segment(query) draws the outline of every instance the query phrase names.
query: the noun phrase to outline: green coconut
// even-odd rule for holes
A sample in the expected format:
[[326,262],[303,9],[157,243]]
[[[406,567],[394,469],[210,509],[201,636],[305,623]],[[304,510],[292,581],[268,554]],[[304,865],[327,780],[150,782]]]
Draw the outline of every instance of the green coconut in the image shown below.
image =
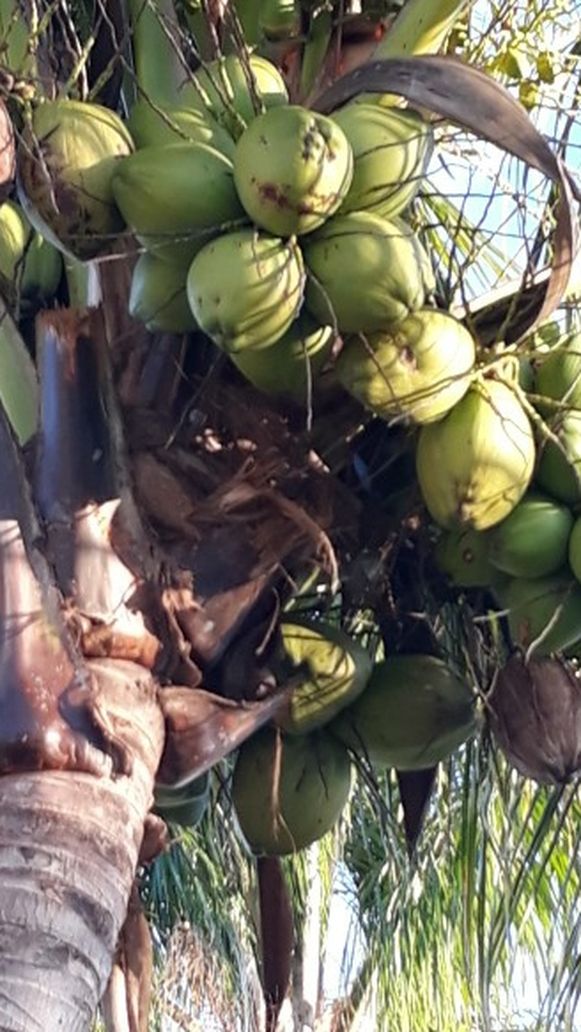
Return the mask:
[[285,83],[278,69],[265,58],[252,54],[247,56],[231,55],[211,61],[186,82],[180,92],[180,103],[188,107],[207,111],[237,138],[244,126],[249,124],[264,109],[268,109],[288,103],[288,95]]
[[29,219],[38,232],[58,248],[83,260],[91,259],[109,249],[124,227],[124,220],[116,204],[112,189],[112,180],[118,162],[133,152],[133,142],[127,128],[114,112],[99,105],[65,99],[56,101],[45,101],[34,108],[21,142],[18,163],[18,181],[19,197]]
[[302,242],[305,259],[309,273],[306,300],[309,311],[322,322],[335,322],[340,332],[355,333],[382,330],[406,318],[410,313],[422,307],[425,297],[424,270],[418,256],[420,245],[409,228],[402,223],[392,223],[368,211],[333,216],[320,230]]
[[341,713],[331,726],[332,732],[354,752],[366,758],[377,768],[395,767],[400,770],[416,770],[433,766],[448,756],[474,732],[476,724],[474,697],[467,684],[440,659],[427,655],[395,655],[376,665],[366,689],[353,704]]
[[120,163],[113,180],[113,188],[117,204],[142,245],[163,259],[175,263],[182,262],[186,268],[202,245],[225,225],[244,216],[234,185],[231,162],[222,154],[208,145],[200,143],[177,143],[168,145],[145,147]]
[[550,421],[550,428],[560,442],[560,446],[548,439],[543,442],[540,451],[540,459],[536,475],[537,483],[553,497],[569,505],[575,505],[581,501],[581,412],[571,411],[559,415]]
[[222,126],[207,112],[196,109],[173,106],[156,109],[146,99],[136,101],[127,124],[137,148],[175,143],[191,142],[207,144],[230,159],[234,156],[235,144],[232,138]]
[[5,298],[12,306],[18,299],[31,304],[48,300],[53,297],[59,285],[63,268],[62,256],[58,250],[38,233],[33,230],[30,223],[19,205],[9,200],[0,205],[0,287]]
[[331,353],[335,337],[332,327],[319,325],[305,312],[300,315],[278,341],[267,348],[259,350],[246,349],[232,356],[232,360],[242,374],[258,389],[276,396],[288,396],[302,403],[308,401],[313,383]]
[[527,392],[532,392],[535,388],[535,371],[532,360],[525,356],[518,358],[518,382],[520,387]]
[[536,578],[556,572],[566,563],[569,538],[573,524],[573,516],[568,509],[542,494],[530,492],[515,508],[509,516],[491,531],[488,539],[490,561],[499,569],[515,577]]
[[350,758],[343,745],[324,732],[317,732],[309,736],[285,737],[275,730],[268,728],[259,732],[245,742],[238,755],[232,782],[232,799],[241,830],[253,853],[276,855],[288,854],[306,847],[330,830],[338,819],[349,795],[351,780]]
[[508,612],[508,620],[511,636],[514,644],[526,649],[536,641],[535,654],[542,655],[567,650],[581,639],[581,585],[565,571],[552,576],[531,579],[517,578],[511,580],[501,594],[502,605]]
[[424,427],[420,431],[416,456],[416,466],[419,484],[425,503],[434,520],[444,528],[463,527],[485,530],[506,518],[524,494],[532,477],[535,458],[534,438],[529,421],[514,392],[504,383],[490,378],[475,383],[460,401],[444,419]]
[[295,104],[272,109],[254,119],[238,141],[234,161],[234,177],[239,196],[247,213],[256,224],[276,235],[287,236],[309,233],[319,227],[338,208],[350,185],[353,172],[353,162],[351,148],[344,134],[330,119]]
[[154,812],[160,816],[166,821],[188,827],[195,827],[201,820],[208,806],[210,795],[210,777],[208,772],[179,789],[157,784],[154,790]]
[[171,333],[181,333],[191,331],[197,327],[188,302],[186,290],[186,278],[187,270],[181,264],[173,265],[158,258],[154,255],[145,253],[138,259],[133,272],[129,301],[129,313],[144,323],[149,330]]
[[261,0],[258,23],[261,31],[268,41],[282,41],[292,39],[299,35],[301,31],[301,7],[297,0]]
[[370,655],[362,646],[339,628],[322,622],[309,622],[296,618],[284,620],[280,627],[285,658],[295,666],[306,665],[309,673],[294,689],[287,711],[278,721],[285,731],[294,734],[305,734],[325,725],[362,692],[371,674],[372,662]]
[[296,318],[302,302],[304,275],[301,252],[294,240],[286,241],[248,229],[224,235],[206,245],[194,259],[187,276],[187,295],[194,317],[202,330],[220,347],[233,354],[247,348],[261,348],[273,344],[281,338]]
[[338,379],[364,406],[386,420],[404,418],[420,424],[432,422],[441,418],[464,396],[470,384],[475,358],[475,348],[472,336],[459,322],[444,312],[424,308],[410,315],[391,329],[348,337],[336,364]]
[[536,371],[535,390],[537,394],[551,399],[565,402],[572,409],[581,409],[581,333],[576,333],[568,338],[563,345],[552,351]]
[[581,582],[581,517],[577,517],[573,524],[568,543],[568,561],[572,571],[576,579]]
[[493,565],[488,557],[489,541],[489,532],[479,532],[470,528],[459,530],[453,530],[443,533],[438,542],[434,551],[434,559],[439,569],[447,575],[454,584],[463,587],[489,587],[499,581],[499,571]]
[[352,146],[354,158],[354,173],[351,186],[341,206],[341,213],[364,210],[374,211],[386,218],[396,215],[411,203],[418,191],[433,150],[433,134],[430,125],[415,112],[390,109],[367,103],[349,104],[333,113],[333,119],[341,128]]

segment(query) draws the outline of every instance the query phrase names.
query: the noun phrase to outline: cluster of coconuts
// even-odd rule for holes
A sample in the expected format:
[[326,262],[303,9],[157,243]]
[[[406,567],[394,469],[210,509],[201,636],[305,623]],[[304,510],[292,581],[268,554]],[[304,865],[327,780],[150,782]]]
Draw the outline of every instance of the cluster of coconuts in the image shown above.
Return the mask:
[[[340,335],[345,345],[337,367],[340,378],[371,410],[391,416],[409,414],[407,397],[420,381],[447,379],[446,405],[461,395],[464,374],[473,361],[473,341],[451,316],[424,307],[433,283],[429,260],[417,238],[400,216],[419,188],[432,150],[431,127],[417,114],[370,103],[348,104],[329,118],[290,103],[279,71],[263,58],[230,56],[209,64],[182,87],[179,106],[161,108],[142,98],[133,108],[127,127],[115,114],[97,105],[65,100],[43,103],[33,111],[19,155],[19,191],[34,223],[44,236],[84,260],[108,250],[127,226],[144,249],[134,271],[129,309],[150,328],[170,332],[204,331],[259,389],[303,397]],[[396,355],[395,395],[381,368]],[[414,402],[412,416],[427,420],[427,402]]]
[[311,621],[289,614],[280,627],[285,660],[306,671],[292,694],[287,710],[275,726],[267,727],[247,741],[239,751],[233,775],[232,798],[241,831],[254,853],[285,854],[305,847],[333,828],[348,800],[353,760],[361,757],[379,771],[395,766],[402,771],[435,766],[474,732],[476,723],[473,692],[442,660],[430,655],[395,655],[375,664],[365,649],[343,631],[327,623]]
[[[444,532],[436,548],[436,561],[457,586],[491,588],[507,617],[513,644],[542,657],[557,652],[576,657],[581,647],[581,407],[581,335],[577,334],[534,363],[532,389],[541,421],[533,444],[532,431],[511,420],[506,429],[511,441],[520,440],[519,449],[499,448],[496,467],[485,468],[481,487],[477,480],[478,468],[474,467],[470,499],[465,501],[465,510],[485,515]],[[505,479],[511,454],[518,478],[511,489],[505,480],[497,501],[490,490],[498,491],[498,469]],[[491,525],[485,513],[499,510],[509,513]],[[436,520],[443,510],[437,508],[440,496],[431,504]],[[458,451],[465,452],[466,444],[458,434],[456,441]]]
[[[572,346],[549,356],[536,372],[535,392],[547,399],[551,440],[536,439],[509,362],[477,371],[474,340],[451,315],[425,305],[433,286],[429,258],[401,214],[418,190],[432,150],[431,128],[415,113],[364,103],[347,105],[329,118],[290,103],[278,70],[262,57],[220,59],[195,75],[183,88],[179,106],[160,108],[143,99],[133,109],[128,127],[109,109],[72,100],[46,101],[34,109],[22,137],[18,163],[18,194],[31,225],[58,249],[87,261],[108,251],[128,226],[144,250],[134,269],[130,308],[150,328],[171,332],[204,331],[258,388],[303,398],[338,340],[337,378],[370,412],[390,422],[401,420],[417,427],[417,478],[428,511],[443,531],[436,558],[459,583],[491,585],[509,612],[514,643],[526,646],[541,637],[543,651],[568,650],[581,639],[581,530],[573,515],[581,497],[578,467],[581,463],[581,360]],[[286,655],[310,669],[279,726],[264,729],[241,748],[233,774],[233,799],[242,831],[254,852],[283,853],[306,846],[333,826],[348,798],[352,757],[360,755],[379,768],[419,769],[436,764],[472,733],[475,718],[472,692],[444,662],[432,656],[394,656],[374,665],[355,642],[329,627],[288,620],[281,627]],[[158,808],[178,822],[195,823],[209,802],[207,777],[177,795],[160,793]]]
[[[290,666],[301,673],[283,715],[247,740],[239,750],[233,771],[232,800],[240,829],[250,849],[256,854],[283,855],[305,848],[334,827],[349,799],[353,763],[363,759],[379,772],[393,766],[405,771],[430,767],[447,758],[478,727],[474,695],[468,685],[440,659],[430,655],[395,655],[375,664],[364,646],[335,625],[289,613],[281,623],[278,655],[274,661],[287,671]],[[154,808],[165,820],[192,827],[200,821],[210,801],[210,775],[206,775],[177,790],[157,785]]]
[[432,128],[416,113],[371,103],[349,103],[329,118],[290,103],[279,71],[263,57],[232,55],[210,63],[182,86],[179,106],[160,107],[143,98],[133,107],[128,125],[100,105],[64,100],[40,103],[33,111],[21,143],[18,165],[19,195],[34,226],[58,247],[85,261],[108,251],[128,226],[143,249],[133,275],[129,309],[150,328],[168,332],[204,331],[259,389],[304,398],[340,335],[343,345],[335,368],[340,381],[371,411],[387,419],[404,419],[421,424],[442,418],[467,391],[474,364],[474,343],[463,326],[446,313],[425,306],[434,284],[429,259],[416,236],[400,216],[419,188],[432,151]]
[[[442,350],[453,351],[462,328],[449,317],[421,308],[432,285],[429,261],[414,233],[398,216],[417,192],[431,153],[431,128],[416,114],[368,104],[349,104],[330,119],[288,102],[284,83],[274,68],[262,58],[251,57],[255,93],[265,110],[255,116],[247,81],[235,77],[242,70],[241,58],[229,57],[198,74],[188,88],[183,108],[155,112],[142,101],[132,112],[130,128],[139,150],[119,163],[113,179],[113,192],[119,209],[146,252],[136,266],[130,308],[152,328],[177,331],[198,327],[229,355],[244,375],[260,389],[305,398],[306,388],[325,363],[338,334],[346,335],[387,333],[397,325],[400,340],[412,333],[418,350],[430,351],[444,328],[449,340]],[[215,79],[226,87],[232,111],[211,84]],[[405,322],[411,312],[418,313],[413,325]],[[191,139],[176,143],[177,131]]]

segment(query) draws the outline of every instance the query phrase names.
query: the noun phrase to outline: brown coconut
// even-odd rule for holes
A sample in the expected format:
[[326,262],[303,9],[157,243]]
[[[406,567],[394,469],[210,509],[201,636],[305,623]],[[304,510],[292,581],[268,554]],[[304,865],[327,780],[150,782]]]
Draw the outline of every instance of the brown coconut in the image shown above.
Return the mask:
[[495,739],[509,761],[520,773],[541,783],[562,784],[570,781],[581,768],[581,672],[564,660],[546,657],[534,658],[527,663],[515,654],[501,670],[488,697],[489,720]]

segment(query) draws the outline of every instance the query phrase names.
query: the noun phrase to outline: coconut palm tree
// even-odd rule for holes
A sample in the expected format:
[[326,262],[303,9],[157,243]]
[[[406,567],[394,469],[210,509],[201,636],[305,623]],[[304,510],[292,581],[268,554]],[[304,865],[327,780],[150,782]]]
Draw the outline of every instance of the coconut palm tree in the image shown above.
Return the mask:
[[[3,1028],[88,1028],[99,1000],[108,1028],[146,1028],[152,947],[134,879],[137,866],[150,864],[141,881],[143,906],[175,980],[161,986],[153,1008],[187,1028],[188,1010],[204,1026],[256,1028],[264,1011],[272,1029],[290,980],[296,1021],[327,1020],[311,965],[328,919],[333,872],[344,872],[353,893],[366,955],[348,995],[337,1003],[330,1027],[356,1027],[357,1015],[398,1013],[398,1028],[470,1026],[476,1019],[491,1029],[510,967],[510,947],[521,935],[527,956],[540,964],[539,943],[551,943],[542,959],[551,985],[542,1018],[570,1022],[576,974],[562,959],[574,947],[576,926],[568,916],[577,892],[573,792],[525,789],[485,745],[474,744],[427,777],[377,776],[362,762],[348,811],[333,838],[288,861],[250,860],[233,826],[229,755],[286,704],[298,674],[288,669],[274,692],[268,649],[281,611],[291,606],[345,628],[373,653],[439,649],[484,689],[502,656],[504,627],[486,618],[486,597],[459,598],[430,568],[431,532],[420,512],[408,432],[372,419],[329,375],[300,408],[253,389],[202,333],[149,332],[127,312],[136,243],[116,232],[107,256],[83,265],[68,251],[57,300],[32,321],[21,267],[3,313],[2,438],[2,665],[5,706],[3,764],[4,870]],[[363,37],[341,48],[342,27],[318,8],[305,17],[306,46],[268,41],[268,54],[285,63],[291,88],[326,112],[363,90],[402,93],[413,103],[478,132],[485,112],[488,136],[555,182],[533,249],[538,277],[488,296],[507,270],[509,282],[523,276],[522,254],[489,240],[485,214],[466,209],[480,187],[464,177],[458,199],[428,185],[414,205],[414,226],[432,248],[438,300],[464,318],[486,346],[500,337],[538,347],[532,332],[562,297],[573,221],[567,179],[522,114],[501,91],[489,95],[481,78],[450,64],[441,90],[442,65],[427,63],[410,85],[409,65],[376,66],[338,79],[369,48],[368,26],[352,21]],[[32,97],[59,87],[123,113],[138,93],[158,105],[172,101],[177,80],[220,45],[237,53],[251,13],[240,6],[239,21],[210,8],[110,4],[57,4],[24,12],[8,3],[0,15],[7,51],[6,182],[10,181],[11,123],[20,141],[21,166],[38,141],[28,135]],[[163,856],[164,825],[150,814],[156,781],[158,810],[172,814],[159,787],[193,782],[186,805],[212,798],[199,830],[180,832],[180,844]],[[408,1],[381,55],[437,50],[465,5],[451,2],[415,40],[414,0]],[[458,29],[450,44],[505,78],[517,67],[521,96],[534,108],[533,81],[508,46],[489,52],[491,31],[471,32],[468,50]],[[440,153],[470,169],[466,139],[443,126]],[[458,997],[444,1001],[434,988],[433,963],[460,977]],[[526,197],[526,175],[503,166],[489,180],[492,197],[516,180]],[[411,869],[395,814],[402,799],[408,847],[416,850]],[[549,913],[564,914],[545,937]],[[533,30],[525,17],[522,36],[530,44]],[[212,788],[198,781],[212,767]],[[372,17],[393,17],[397,4]],[[425,812],[424,837],[415,845]]]

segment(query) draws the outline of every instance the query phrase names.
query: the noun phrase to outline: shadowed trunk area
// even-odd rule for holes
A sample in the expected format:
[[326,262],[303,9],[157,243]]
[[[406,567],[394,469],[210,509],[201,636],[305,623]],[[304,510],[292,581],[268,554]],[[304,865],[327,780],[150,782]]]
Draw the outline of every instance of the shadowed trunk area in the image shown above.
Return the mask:
[[[135,648],[136,637],[149,644],[152,636],[134,614],[124,655],[125,635],[118,634],[113,648],[85,651],[84,641],[93,624],[124,616],[121,601],[137,579],[115,551],[110,533],[110,511],[119,504],[112,463],[94,461],[111,450],[105,410],[99,403],[102,380],[96,368],[90,385],[82,353],[92,353],[91,322],[82,313],[49,313],[39,320],[39,353],[43,355],[41,445],[43,475],[36,482],[44,528],[25,477],[23,460],[2,411],[0,417],[0,700],[0,807],[3,816],[0,832],[0,1029],[18,1032],[53,1029],[87,1032],[106,986],[134,880],[164,738],[164,722],[155,678],[142,659],[148,648]],[[84,393],[83,404],[78,404],[79,370]],[[67,360],[50,361],[51,351]]]

